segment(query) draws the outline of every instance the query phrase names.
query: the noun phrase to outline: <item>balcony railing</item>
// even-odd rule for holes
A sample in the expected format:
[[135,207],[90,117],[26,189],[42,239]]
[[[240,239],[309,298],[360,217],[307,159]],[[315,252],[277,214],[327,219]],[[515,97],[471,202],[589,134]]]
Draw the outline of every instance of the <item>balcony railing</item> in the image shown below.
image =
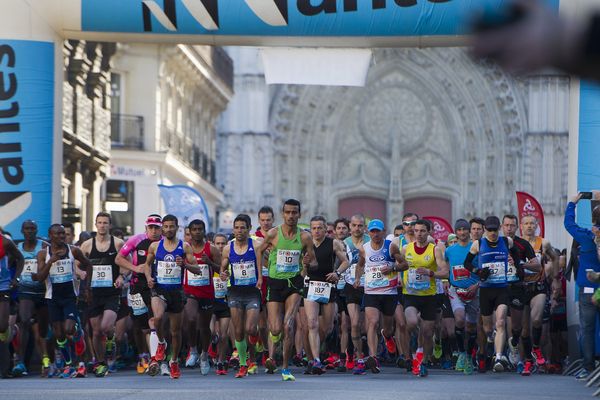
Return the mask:
[[111,134],[112,148],[117,148],[139,150],[144,150],[144,117],[142,116],[121,114],[111,114]]

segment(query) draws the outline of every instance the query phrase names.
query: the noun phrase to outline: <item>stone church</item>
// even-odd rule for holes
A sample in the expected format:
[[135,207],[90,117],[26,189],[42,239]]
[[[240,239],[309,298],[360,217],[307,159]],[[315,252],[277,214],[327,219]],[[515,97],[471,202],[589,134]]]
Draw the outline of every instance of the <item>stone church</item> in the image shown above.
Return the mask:
[[259,48],[231,47],[226,49],[234,61],[234,96],[221,120],[218,134],[217,179],[225,196],[222,211],[249,213],[255,221],[260,206],[270,205],[279,211],[283,200],[292,197],[302,201],[303,223],[319,213],[330,220],[360,212],[371,218],[382,218],[390,227],[400,222],[404,212],[443,217],[452,222],[457,218],[517,213],[515,190],[528,192],[540,201],[546,216],[546,236],[559,248],[568,243],[561,223],[567,196],[569,78],[550,71],[534,76],[513,78],[495,66],[484,62],[474,62],[464,48],[398,49],[374,49],[366,86],[360,88],[292,85],[266,85]]

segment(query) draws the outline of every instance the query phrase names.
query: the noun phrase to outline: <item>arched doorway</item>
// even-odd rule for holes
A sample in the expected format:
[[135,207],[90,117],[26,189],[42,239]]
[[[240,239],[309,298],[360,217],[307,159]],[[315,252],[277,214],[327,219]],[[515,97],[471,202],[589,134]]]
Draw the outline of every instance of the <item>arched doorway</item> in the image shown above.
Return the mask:
[[363,214],[368,219],[373,219],[377,218],[386,221],[386,201],[382,199],[364,196],[358,196],[356,197],[351,197],[339,200],[338,207],[338,215],[348,218],[356,214]]
[[420,217],[427,216],[435,216],[443,218],[453,224],[452,215],[452,202],[447,199],[432,197],[417,197],[405,201],[404,206],[404,213],[411,212],[418,214]]

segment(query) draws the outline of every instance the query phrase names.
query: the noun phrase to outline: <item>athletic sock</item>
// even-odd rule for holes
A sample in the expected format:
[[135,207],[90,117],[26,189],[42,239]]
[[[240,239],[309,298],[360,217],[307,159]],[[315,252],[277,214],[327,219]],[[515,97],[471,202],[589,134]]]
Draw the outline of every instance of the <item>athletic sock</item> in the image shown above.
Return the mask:
[[72,361],[70,352],[69,347],[67,344],[67,338],[62,341],[61,341],[57,339],[56,342],[65,362],[65,364],[70,365]]
[[533,347],[539,347],[540,342],[541,340],[542,332],[542,328],[540,327],[533,327],[532,330],[532,339]]
[[532,357],[531,352],[532,354],[532,344],[531,337],[527,336],[529,337],[522,337],[523,348],[526,360],[527,358],[529,361]]
[[464,353],[465,351],[465,332],[464,328],[461,328],[455,327],[455,335],[457,347],[459,352]]
[[155,329],[152,329],[150,333],[150,341],[149,339],[150,345],[150,353],[151,357],[155,357],[156,355],[157,350],[159,342],[159,338],[158,337]]
[[477,344],[477,333],[469,333],[468,342],[468,352],[471,353],[476,348]]
[[451,342],[450,338],[442,338],[442,353],[444,358],[446,359],[450,359],[452,355],[452,350]]
[[512,343],[511,343],[514,347],[518,346],[520,339],[521,331],[520,329],[518,330],[512,330]]
[[269,336],[272,341],[273,344],[277,344],[281,339],[282,334],[281,331],[278,335],[274,335],[270,332],[269,331]]
[[245,339],[241,340],[243,341],[235,341],[236,348],[238,352],[240,360],[240,366],[246,366],[247,364],[247,343]]

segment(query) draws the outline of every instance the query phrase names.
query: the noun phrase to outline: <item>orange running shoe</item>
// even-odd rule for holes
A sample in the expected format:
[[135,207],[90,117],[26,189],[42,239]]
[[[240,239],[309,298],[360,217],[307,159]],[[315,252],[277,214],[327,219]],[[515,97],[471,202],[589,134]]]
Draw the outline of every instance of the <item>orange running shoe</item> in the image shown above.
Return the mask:
[[169,363],[170,371],[170,375],[171,379],[178,379],[181,375],[181,374],[178,362],[176,361],[171,360]]
[[235,376],[235,378],[242,378],[247,376],[248,372],[248,367],[246,366],[240,366],[240,368],[238,372]]
[[157,361],[162,361],[165,359],[165,355],[167,347],[167,345],[166,340],[165,342],[159,343],[157,349],[156,353],[155,358]]

